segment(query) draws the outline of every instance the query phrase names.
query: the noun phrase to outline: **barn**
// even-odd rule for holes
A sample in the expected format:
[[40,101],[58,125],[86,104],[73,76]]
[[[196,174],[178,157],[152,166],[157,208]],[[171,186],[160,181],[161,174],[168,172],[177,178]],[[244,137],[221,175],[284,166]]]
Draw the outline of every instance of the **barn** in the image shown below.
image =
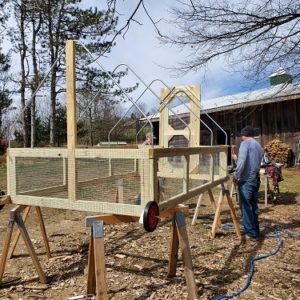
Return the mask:
[[[241,129],[246,125],[251,125],[255,128],[256,134],[256,138],[263,146],[273,139],[278,138],[289,145],[295,154],[300,138],[300,85],[292,82],[292,77],[282,69],[280,69],[270,76],[270,86],[266,88],[201,101],[201,118],[210,129],[201,123],[201,136],[200,140],[202,145],[209,145],[213,140],[213,144],[225,144],[225,134],[208,118],[207,114],[219,124],[226,132],[228,137],[227,142],[230,145],[239,145],[240,141],[238,136]],[[172,109],[182,117],[188,117],[188,107],[182,104]],[[155,129],[158,128],[159,115],[153,115],[152,120],[154,124],[155,134],[159,141],[159,132]],[[178,137],[176,142],[184,146],[184,137]],[[180,122],[177,118],[173,118],[173,126],[180,126]],[[213,138],[211,133],[213,131]]]

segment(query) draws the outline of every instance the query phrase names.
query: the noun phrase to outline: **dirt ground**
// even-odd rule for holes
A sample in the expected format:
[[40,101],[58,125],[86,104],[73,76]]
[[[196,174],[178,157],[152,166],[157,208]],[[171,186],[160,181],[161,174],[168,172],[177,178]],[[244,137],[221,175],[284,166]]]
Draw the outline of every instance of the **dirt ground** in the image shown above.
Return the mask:
[[[39,228],[35,219],[35,210],[31,211],[27,224],[28,230],[44,271],[49,281],[48,285],[39,284],[36,272],[22,240],[18,245],[14,257],[7,262],[3,282],[0,287],[0,299],[67,299],[72,296],[85,295],[87,279],[87,264],[89,232],[85,225],[85,218],[89,213],[51,209],[42,209],[52,255],[50,260],[46,256]],[[105,226],[105,246],[108,290],[110,299],[187,299],[187,289],[180,255],[176,278],[167,278],[170,233],[171,222],[162,222],[154,233],[146,233],[141,225],[135,223]],[[214,299],[219,295],[232,293],[244,286],[249,272],[251,257],[268,253],[275,250],[278,243],[277,238],[267,238],[257,241],[240,242],[234,233],[220,229],[216,238],[212,240],[208,235],[213,218],[213,213],[207,194],[205,196],[196,226],[190,226],[196,201],[189,201],[190,214],[187,220],[187,226],[199,299]],[[236,299],[300,299],[300,238],[284,236],[281,250],[274,256],[255,262],[255,272],[250,287]],[[287,230],[300,233],[300,170],[287,169],[283,171],[285,180],[280,184],[281,194],[279,201],[265,208],[263,204],[263,190],[260,194],[260,225],[269,226],[276,226],[280,231]],[[13,206],[7,205],[0,213],[0,250],[3,246],[9,211]],[[222,223],[231,222],[227,206],[224,204],[222,212]],[[265,229],[263,233],[270,233],[270,229]],[[240,218],[237,204],[236,211]]]

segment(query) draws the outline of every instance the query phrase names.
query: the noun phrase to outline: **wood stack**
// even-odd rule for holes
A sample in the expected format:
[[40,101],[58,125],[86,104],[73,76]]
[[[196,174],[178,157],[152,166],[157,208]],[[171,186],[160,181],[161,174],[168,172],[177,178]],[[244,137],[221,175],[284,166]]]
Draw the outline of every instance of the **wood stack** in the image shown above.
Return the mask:
[[272,162],[273,163],[277,163],[288,164],[291,156],[291,149],[288,144],[287,144],[283,142],[278,139],[275,139],[271,141],[265,146],[265,149],[269,156]]

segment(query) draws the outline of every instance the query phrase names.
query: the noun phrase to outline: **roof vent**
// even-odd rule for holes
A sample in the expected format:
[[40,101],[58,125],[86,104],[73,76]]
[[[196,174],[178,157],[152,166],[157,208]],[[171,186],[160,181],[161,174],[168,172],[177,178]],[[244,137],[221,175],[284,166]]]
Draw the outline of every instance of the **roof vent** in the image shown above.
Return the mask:
[[280,67],[277,71],[269,76],[270,80],[271,87],[272,86],[274,86],[280,84],[288,83],[292,83],[293,79],[293,78],[290,74],[286,73],[286,71],[282,68]]

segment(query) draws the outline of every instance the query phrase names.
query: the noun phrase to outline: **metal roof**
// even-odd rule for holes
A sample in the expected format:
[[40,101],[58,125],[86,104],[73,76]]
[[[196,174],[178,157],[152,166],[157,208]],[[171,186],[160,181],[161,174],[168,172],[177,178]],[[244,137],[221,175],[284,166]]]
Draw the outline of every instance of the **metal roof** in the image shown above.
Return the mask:
[[[220,111],[235,109],[248,106],[259,105],[269,103],[290,100],[300,98],[300,84],[292,84],[281,84],[262,89],[251,91],[220,97],[204,100],[201,103],[201,111],[203,112],[210,113]],[[189,113],[189,108],[185,105],[182,104],[171,109],[176,113],[181,115],[184,114]],[[149,117],[153,119],[159,118],[159,113],[157,113]],[[170,112],[170,116],[174,114]]]

